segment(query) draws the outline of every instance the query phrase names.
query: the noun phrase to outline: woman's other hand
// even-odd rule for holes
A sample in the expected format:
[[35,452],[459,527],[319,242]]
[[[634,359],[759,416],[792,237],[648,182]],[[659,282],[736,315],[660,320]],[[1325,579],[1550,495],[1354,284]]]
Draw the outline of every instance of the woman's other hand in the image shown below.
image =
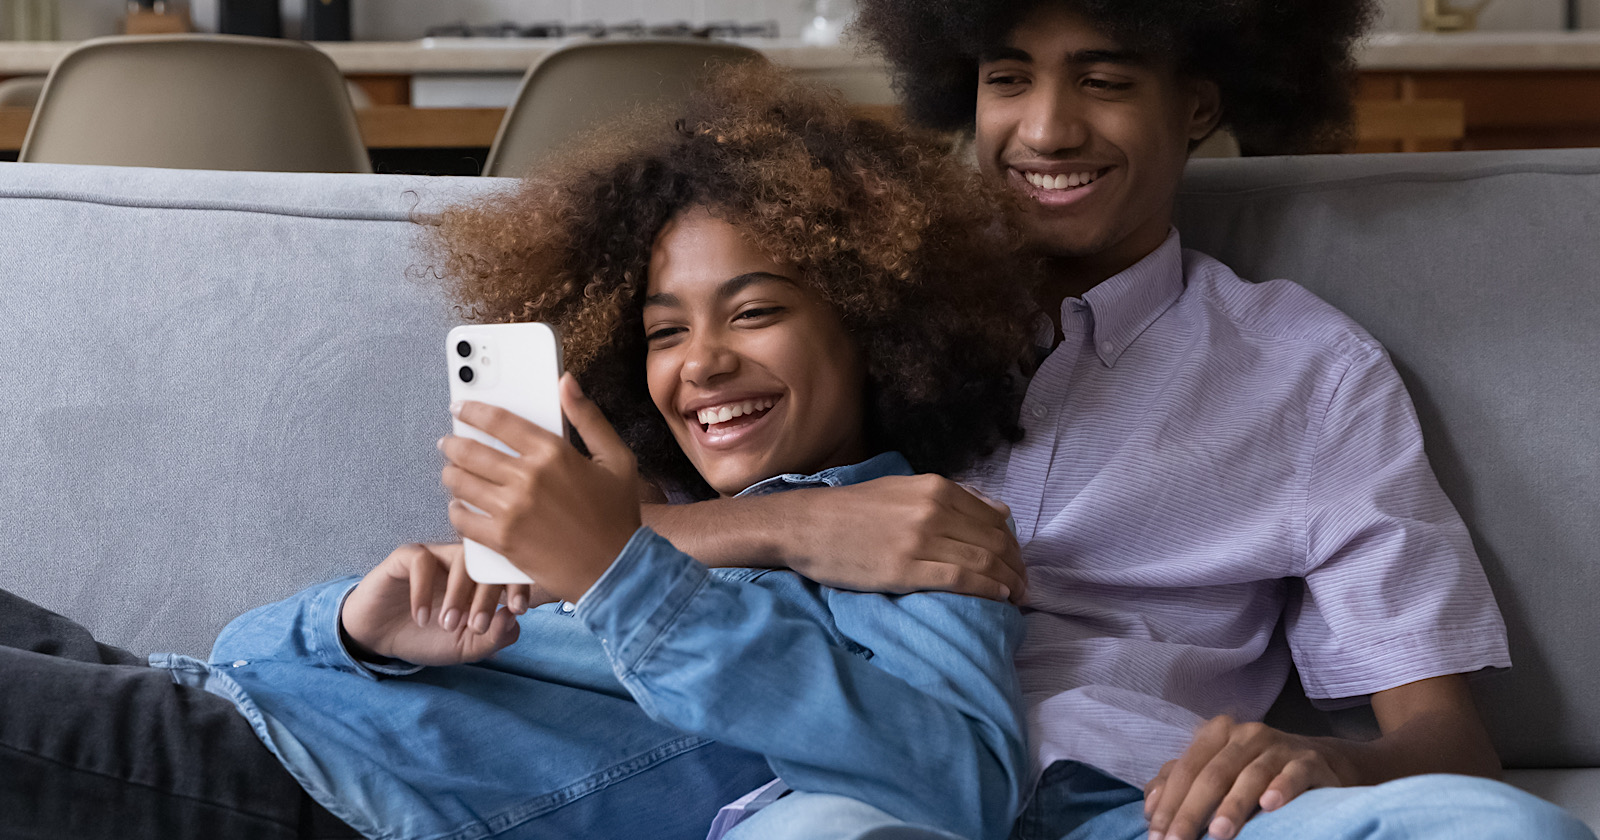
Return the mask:
[[340,623],[352,653],[361,659],[394,658],[420,665],[449,665],[481,660],[516,641],[519,629],[515,618],[532,606],[554,600],[537,585],[477,585],[466,573],[462,546],[410,544],[396,549],[364,578],[343,604]]
[[640,526],[639,481],[635,457],[569,374],[560,381],[563,413],[592,453],[586,459],[565,440],[508,411],[482,403],[461,403],[456,418],[506,444],[521,457],[511,456],[476,441],[454,436],[444,438],[440,447],[448,461],[441,478],[454,497],[448,515],[458,534],[495,550],[555,596],[576,602],[607,569]]

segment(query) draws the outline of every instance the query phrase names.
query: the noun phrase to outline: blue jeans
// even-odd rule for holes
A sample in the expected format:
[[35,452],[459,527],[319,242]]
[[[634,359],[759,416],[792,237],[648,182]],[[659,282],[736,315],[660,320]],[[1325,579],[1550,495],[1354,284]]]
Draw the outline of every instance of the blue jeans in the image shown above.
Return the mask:
[[[1502,783],[1466,776],[1432,775],[1407,778],[1372,787],[1316,789],[1275,811],[1258,813],[1243,826],[1237,840],[1595,840],[1595,835],[1563,809]],[[1058,762],[1046,770],[1032,800],[1017,822],[1011,840],[1146,840],[1150,830],[1144,816],[1142,791],[1075,762]],[[950,840],[954,836],[937,829],[907,825],[867,806],[827,798],[790,796],[741,824],[726,840]]]

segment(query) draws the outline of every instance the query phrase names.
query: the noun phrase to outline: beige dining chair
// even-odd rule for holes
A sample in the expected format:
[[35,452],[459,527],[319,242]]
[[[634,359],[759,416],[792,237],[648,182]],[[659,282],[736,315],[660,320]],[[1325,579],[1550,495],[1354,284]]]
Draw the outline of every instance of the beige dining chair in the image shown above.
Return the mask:
[[[645,39],[588,42],[571,45],[550,53],[526,72],[515,100],[502,120],[482,173],[491,176],[520,176],[530,171],[542,158],[591,128],[624,115],[642,104],[685,102],[701,74],[714,71],[719,63],[766,60],[757,50],[733,44],[699,39]],[[638,128],[642,130],[669,130],[671,125]]]
[[205,169],[320,172],[372,172],[343,76],[329,57],[303,42],[221,35],[115,36],[86,41],[59,59],[46,81],[19,156],[19,161]]

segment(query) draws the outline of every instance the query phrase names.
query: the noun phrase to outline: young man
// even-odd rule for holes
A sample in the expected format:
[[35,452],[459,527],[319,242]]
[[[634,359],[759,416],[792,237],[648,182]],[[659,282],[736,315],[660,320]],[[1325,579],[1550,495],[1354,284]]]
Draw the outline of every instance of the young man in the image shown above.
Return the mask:
[[[1349,117],[1350,46],[1372,13],[1363,0],[1322,3],[1066,0],[1021,2],[862,0],[862,25],[896,64],[912,118],[945,129],[973,126],[979,166],[1013,191],[1030,247],[1050,263],[1049,280],[1038,292],[1040,361],[1023,404],[1024,441],[995,454],[967,483],[1011,507],[986,505],[954,483],[928,477],[876,480],[826,498],[819,494],[652,510],[652,525],[701,558],[749,556],[751,546],[785,555],[794,568],[833,585],[894,591],[945,588],[1017,600],[1032,608],[1019,664],[1041,778],[1015,835],[1030,840],[1124,838],[1593,837],[1559,809],[1490,780],[1500,766],[1465,685],[1467,673],[1509,665],[1503,625],[1465,529],[1429,469],[1410,399],[1382,349],[1353,322],[1288,281],[1250,285],[1207,256],[1182,250],[1170,220],[1189,149],[1224,124],[1248,151],[1310,151],[1334,146]],[[1292,656],[1311,697],[1333,704],[1371,702],[1382,736],[1366,743],[1292,735],[1259,723],[1284,683]],[[1004,520],[1013,513],[1029,580],[1023,580]]]

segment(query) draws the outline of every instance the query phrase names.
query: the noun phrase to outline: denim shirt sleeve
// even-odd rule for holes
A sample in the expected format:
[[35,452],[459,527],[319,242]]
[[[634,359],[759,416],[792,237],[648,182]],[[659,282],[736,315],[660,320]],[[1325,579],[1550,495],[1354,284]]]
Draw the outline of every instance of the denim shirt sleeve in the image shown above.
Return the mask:
[[231,622],[219,635],[213,649],[212,660],[293,660],[357,673],[372,678],[410,674],[422,668],[396,659],[384,664],[364,662],[355,658],[344,645],[339,624],[343,603],[360,581],[360,576],[349,576],[311,587],[286,599],[254,609]]
[[839,629],[871,651],[868,656],[841,647],[821,624],[765,586],[719,578],[648,528],[641,528],[608,571],[577,604],[577,615],[600,638],[620,680],[649,715],[689,732],[766,755],[775,772],[792,788],[851,796],[905,820],[937,826],[966,837],[1002,838],[1008,833],[1028,767],[1012,655],[1022,633],[1019,613],[1007,604],[957,596],[828,595]]

